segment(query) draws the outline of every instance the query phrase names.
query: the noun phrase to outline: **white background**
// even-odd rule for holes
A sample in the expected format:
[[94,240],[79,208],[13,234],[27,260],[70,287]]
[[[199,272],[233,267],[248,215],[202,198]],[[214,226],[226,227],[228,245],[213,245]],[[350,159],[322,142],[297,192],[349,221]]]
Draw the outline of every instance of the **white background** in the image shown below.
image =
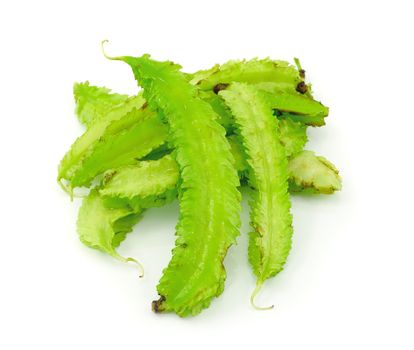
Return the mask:
[[[408,1],[212,1],[3,1],[0,6],[0,130],[1,162],[0,349],[216,349],[220,348],[335,349],[414,349],[414,319],[413,140],[413,12]],[[289,60],[299,56],[318,97],[331,108],[325,128],[311,130],[308,148],[326,156],[338,166],[343,177],[343,191],[333,196],[307,197],[294,196],[294,244],[286,269],[275,278],[267,282],[257,300],[261,304],[275,304],[275,310],[264,312],[252,310],[248,300],[255,283],[246,258],[248,223],[248,211],[244,204],[242,232],[237,246],[232,247],[225,262],[228,278],[224,294],[213,302],[211,307],[195,318],[181,319],[174,315],[155,315],[150,310],[150,301],[156,298],[155,286],[170,257],[178,211],[177,203],[150,211],[120,248],[122,254],[136,257],[145,265],[146,275],[143,280],[137,279],[137,270],[81,245],[75,230],[78,201],[72,203],[56,184],[57,164],[72,142],[83,131],[73,113],[72,86],[74,81],[90,80],[92,84],[105,85],[119,92],[134,93],[138,89],[126,64],[105,60],[98,45],[102,39],[109,39],[108,53],[114,55],[151,53],[155,59],[177,61],[189,72],[234,58],[270,57]]]

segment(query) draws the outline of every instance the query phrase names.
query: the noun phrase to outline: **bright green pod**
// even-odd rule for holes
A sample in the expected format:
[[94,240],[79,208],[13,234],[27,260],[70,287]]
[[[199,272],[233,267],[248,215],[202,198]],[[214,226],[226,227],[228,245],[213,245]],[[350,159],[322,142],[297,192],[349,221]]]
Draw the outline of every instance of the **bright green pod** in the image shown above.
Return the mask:
[[284,112],[280,112],[276,110],[274,112],[278,119],[281,120],[285,119],[289,119],[298,123],[305,125],[313,126],[318,127],[325,125],[325,122],[323,117],[317,116],[310,116],[291,113]]
[[179,177],[179,169],[176,161],[170,154],[158,160],[150,161],[142,161],[134,165],[123,167],[113,171],[108,172],[104,177],[103,187],[99,191],[101,196],[123,197],[132,198],[135,196],[144,197],[162,194],[167,189],[176,187]]
[[96,143],[93,146],[88,152],[80,166],[73,174],[70,179],[70,183],[71,187],[89,186],[92,180],[99,174],[107,170],[130,164],[134,164],[136,160],[148,155],[151,151],[163,144],[168,134],[168,128],[158,118],[151,118],[135,124],[132,127],[114,135],[110,135]]
[[158,160],[146,161],[141,161],[134,165],[124,167],[107,172],[104,176],[103,186],[99,191],[107,206],[112,207],[128,206],[132,208],[148,208],[161,206],[175,199],[177,195],[176,187],[179,179],[179,169],[176,161],[170,154]]
[[87,246],[102,251],[123,262],[133,262],[137,263],[141,270],[141,278],[143,275],[143,270],[141,265],[135,259],[123,257],[117,253],[116,249],[125,237],[128,232],[132,231],[133,226],[137,223],[140,217],[141,210],[133,211],[127,208],[122,208],[114,209],[106,207],[97,190],[93,189],[88,196],[83,199],[83,203],[79,210],[77,225],[77,229],[80,240]]
[[134,225],[139,221],[145,209],[162,206],[173,200],[177,197],[176,185],[178,180],[179,174],[177,163],[171,156],[167,156],[157,161],[147,161],[140,162],[133,166],[127,166],[114,170],[105,173],[101,186],[91,190],[88,196],[84,198],[78,216],[77,230],[81,241],[87,246],[104,252],[123,262],[136,261],[132,258],[124,258],[117,253],[115,248],[124,240],[127,234],[132,231]]
[[145,99],[140,95],[138,95],[129,99],[124,103],[111,109],[105,116],[92,123],[86,132],[75,141],[60,163],[58,173],[58,180],[65,179],[70,179],[73,175],[82,165],[82,161],[84,158],[86,153],[92,145],[105,135],[107,127],[113,122],[123,117],[128,113],[140,108],[144,105]]
[[115,93],[111,93],[111,90],[104,87],[91,86],[88,81],[81,83],[74,83],[73,92],[76,103],[76,109],[75,111],[78,118],[81,123],[88,127],[98,121],[99,119],[104,118],[108,111],[109,110],[127,102],[130,97],[128,96]]
[[252,84],[266,82],[270,82],[277,83],[280,89],[285,89],[289,91],[295,91],[297,85],[301,83],[302,79],[296,67],[289,65],[289,63],[284,61],[276,61],[268,59],[254,59],[252,60],[230,61],[220,66],[220,67],[198,81],[197,86],[202,90],[213,90],[217,92],[226,85],[235,82],[243,82]]
[[290,119],[286,119],[282,120],[278,120],[279,130],[279,140],[285,149],[286,156],[289,157],[299,152],[303,149],[306,144],[308,140],[307,133],[307,126],[301,123],[294,121]]
[[252,191],[252,197],[250,201],[250,213],[251,225],[254,231],[250,233],[249,250],[249,259],[257,279],[256,288],[252,295],[251,301],[254,306],[254,297],[260,289],[264,281],[281,271],[291,248],[292,226],[292,217],[290,211],[290,202],[288,190],[288,180],[287,157],[283,146],[280,141],[278,119],[273,117],[270,105],[264,95],[254,87],[246,84],[234,83],[227,89],[219,92],[232,111],[238,131],[244,147],[249,167],[248,176],[248,181]]
[[[265,93],[271,106],[275,111],[277,116],[283,114],[291,116],[293,120],[298,121],[304,124],[312,126],[321,126],[325,125],[324,119],[329,115],[329,108],[309,96],[301,94],[295,91],[290,92],[279,89],[276,84],[270,83],[255,84],[255,86]],[[297,114],[299,118],[294,119]]]
[[218,122],[226,129],[227,133],[231,132],[233,128],[232,117],[231,112],[222,100],[218,95],[211,91],[198,91],[199,97],[211,105],[212,108],[216,113],[218,117]]
[[141,57],[116,57],[130,65],[138,82],[144,89],[144,96],[152,109],[161,109],[170,126],[171,141],[175,148],[176,159],[180,169],[181,180],[180,187],[180,217],[176,232],[177,238],[171,261],[165,270],[157,288],[160,298],[152,303],[154,312],[173,311],[181,316],[196,315],[210,304],[212,298],[222,293],[226,275],[223,265],[223,261],[229,247],[234,243],[239,231],[240,194],[237,188],[239,182],[230,148],[225,137],[225,130],[217,121],[217,117],[210,105],[199,98],[195,87],[188,83],[184,74],[179,71],[180,67],[170,62],[158,62],[145,55]]

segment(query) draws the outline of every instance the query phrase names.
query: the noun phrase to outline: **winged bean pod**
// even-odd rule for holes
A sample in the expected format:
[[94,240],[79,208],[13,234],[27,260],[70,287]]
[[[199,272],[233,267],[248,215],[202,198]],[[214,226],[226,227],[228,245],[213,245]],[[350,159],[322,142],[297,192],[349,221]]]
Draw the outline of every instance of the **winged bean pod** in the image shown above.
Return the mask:
[[250,217],[253,230],[250,234],[249,249],[249,259],[257,279],[256,288],[252,295],[251,301],[254,306],[254,298],[265,280],[275,275],[282,270],[291,247],[292,225],[292,217],[290,211],[290,203],[288,191],[288,181],[287,158],[284,148],[280,142],[278,120],[273,117],[270,106],[265,97],[255,88],[246,84],[234,83],[229,89],[223,90],[220,94],[232,110],[236,125],[245,150],[249,167],[248,178],[249,183],[253,190],[250,205]]
[[179,71],[180,67],[170,62],[158,62],[145,55],[137,58],[126,56],[116,58],[130,65],[138,82],[144,89],[144,96],[152,109],[161,109],[168,122],[181,176],[180,193],[180,218],[177,227],[177,238],[171,261],[165,270],[157,288],[161,298],[153,303],[153,310],[157,312],[174,311],[180,316],[195,315],[210,304],[212,298],[222,293],[226,274],[223,265],[223,261],[229,247],[234,243],[239,231],[240,194],[237,188],[239,182],[230,148],[225,137],[225,130],[217,121],[217,116],[209,104],[200,99],[194,86],[188,83],[184,74]]

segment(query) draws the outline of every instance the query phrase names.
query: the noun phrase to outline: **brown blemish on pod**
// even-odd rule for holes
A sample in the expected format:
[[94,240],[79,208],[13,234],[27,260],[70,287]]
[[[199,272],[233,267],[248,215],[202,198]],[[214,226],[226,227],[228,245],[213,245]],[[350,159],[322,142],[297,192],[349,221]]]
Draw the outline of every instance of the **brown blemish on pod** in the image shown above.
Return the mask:
[[213,87],[213,90],[216,95],[217,93],[218,95],[219,91],[224,90],[230,85],[226,83],[219,83],[217,84]]
[[296,91],[297,91],[302,94],[304,94],[308,91],[308,87],[304,81],[301,81],[296,87]]
[[113,177],[117,174],[117,172],[115,169],[114,171],[110,171],[105,173],[104,175],[103,182],[104,185],[111,181]]

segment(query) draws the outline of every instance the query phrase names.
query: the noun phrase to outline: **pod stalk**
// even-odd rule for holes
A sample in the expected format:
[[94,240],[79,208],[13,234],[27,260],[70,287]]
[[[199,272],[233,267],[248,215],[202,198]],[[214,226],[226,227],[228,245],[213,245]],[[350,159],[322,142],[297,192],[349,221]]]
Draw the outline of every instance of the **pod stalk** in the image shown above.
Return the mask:
[[254,290],[251,295],[250,300],[250,304],[257,310],[269,310],[274,308],[274,305],[269,306],[265,307],[257,306],[255,303],[255,299],[257,295],[260,291],[262,287],[263,283],[264,282],[258,281]]
[[122,60],[122,57],[117,56],[109,56],[105,51],[105,44],[109,43],[109,40],[106,39],[101,42],[101,50],[104,57],[110,60]]
[[140,273],[139,278],[143,278],[144,276],[144,270],[143,266],[140,262],[135,259],[131,257],[129,257],[125,259],[125,263],[132,262],[137,266],[140,271]]

